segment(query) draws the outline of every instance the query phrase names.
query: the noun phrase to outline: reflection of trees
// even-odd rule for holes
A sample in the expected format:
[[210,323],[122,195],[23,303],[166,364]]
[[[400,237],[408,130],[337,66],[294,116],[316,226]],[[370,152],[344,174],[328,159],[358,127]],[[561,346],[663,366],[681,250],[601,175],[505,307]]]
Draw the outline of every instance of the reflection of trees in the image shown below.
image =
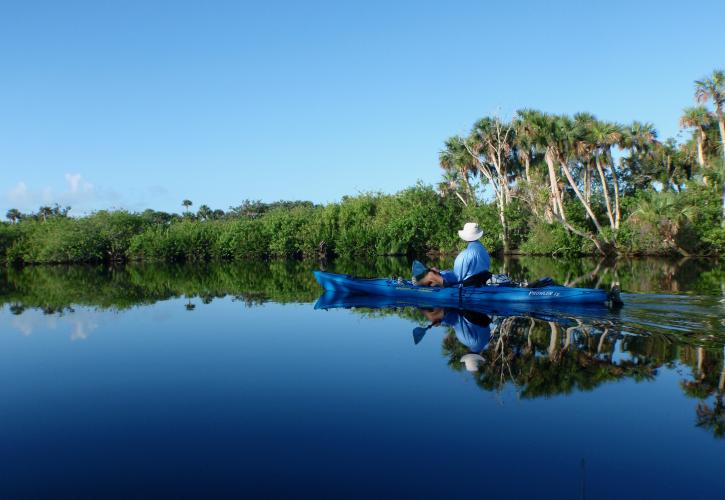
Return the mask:
[[[507,317],[499,320],[488,345],[480,354],[486,361],[479,366],[479,371],[471,373],[479,387],[488,391],[501,391],[510,383],[522,398],[547,397],[579,391],[589,391],[606,382],[627,379],[638,381],[653,380],[661,366],[674,367],[678,362],[691,367],[692,378],[681,382],[684,393],[699,400],[695,410],[697,426],[707,429],[719,438],[725,436],[725,352],[723,346],[709,337],[709,345],[703,346],[704,339],[688,339],[689,343],[671,335],[639,335],[623,334],[614,323],[606,321],[585,322],[577,318],[566,318],[559,321],[547,321],[526,317]],[[457,361],[469,351],[450,331],[443,340],[443,351],[451,368],[461,371],[464,367]]]
[[[486,361],[474,375],[478,384],[482,389],[500,391],[510,382],[516,387],[521,397],[530,398],[570,393],[577,390],[588,391],[607,381],[629,378],[640,380],[652,379],[663,360],[637,354],[614,360],[615,347],[621,344],[621,335],[612,330],[612,324],[593,324],[585,325],[577,319],[571,319],[564,323],[520,317],[508,317],[502,319],[493,333],[488,347],[481,354]],[[466,347],[460,345],[452,334],[448,334],[444,341],[444,352],[453,367]]]
[[623,290],[630,292],[677,292],[685,290],[701,293],[720,293],[725,273],[725,266],[721,263],[708,260],[684,259],[676,260],[656,258],[624,258],[616,260],[602,260],[585,258],[566,260],[555,260],[548,257],[527,256],[509,260],[506,267],[515,280],[530,279],[542,276],[552,276],[557,282],[571,286],[598,287],[614,281],[620,282]]
[[682,358],[683,362],[691,368],[692,379],[680,381],[682,388],[686,395],[700,400],[696,407],[696,425],[709,430],[717,437],[725,437],[725,407],[723,403],[723,394],[725,394],[725,347],[718,349],[707,349],[701,346],[687,346],[683,349]]
[[14,314],[20,314],[27,308],[40,309],[48,314],[62,313],[77,304],[105,309],[124,309],[141,304],[151,304],[161,300],[185,297],[200,297],[202,303],[207,304],[220,297],[231,295],[252,305],[272,300],[279,302],[311,302],[318,294],[319,288],[311,272],[316,264],[285,261],[253,262],[219,265],[132,265],[110,268],[103,266],[37,266],[8,270],[0,275],[0,305],[9,304]]
[[[34,266],[21,269],[7,268],[0,271],[0,305],[11,304],[16,314],[26,307],[39,308],[50,314],[61,312],[74,304],[105,308],[124,309],[137,305],[186,296],[200,297],[205,305],[218,297],[231,295],[251,306],[270,300],[278,302],[306,302],[314,300],[320,290],[311,272],[322,265],[315,261],[241,261],[227,264],[172,265],[164,264],[132,264],[117,267],[95,266]],[[521,257],[492,263],[495,272],[506,270],[515,279],[531,279],[547,275],[559,282],[580,286],[604,286],[612,281],[621,281],[624,291],[668,291],[684,289],[700,292],[720,291],[725,270],[722,264],[691,260],[685,263],[658,259],[623,259],[612,262],[593,259],[554,259],[542,257]],[[410,262],[404,258],[380,258],[364,262],[340,259],[328,264],[332,271],[364,276],[410,276]],[[452,266],[452,258],[427,261],[445,269]]]

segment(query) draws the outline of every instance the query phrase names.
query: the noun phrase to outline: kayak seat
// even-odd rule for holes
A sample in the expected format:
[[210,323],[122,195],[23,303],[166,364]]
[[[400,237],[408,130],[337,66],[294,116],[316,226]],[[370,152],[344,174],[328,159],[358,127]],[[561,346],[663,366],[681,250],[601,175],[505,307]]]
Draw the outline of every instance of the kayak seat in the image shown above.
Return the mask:
[[537,280],[526,285],[526,288],[540,288],[548,286],[551,286],[556,284],[552,278],[550,277],[545,277]]
[[488,282],[492,275],[489,271],[484,271],[474,275],[467,278],[462,282],[462,286],[467,287],[477,287],[484,286]]

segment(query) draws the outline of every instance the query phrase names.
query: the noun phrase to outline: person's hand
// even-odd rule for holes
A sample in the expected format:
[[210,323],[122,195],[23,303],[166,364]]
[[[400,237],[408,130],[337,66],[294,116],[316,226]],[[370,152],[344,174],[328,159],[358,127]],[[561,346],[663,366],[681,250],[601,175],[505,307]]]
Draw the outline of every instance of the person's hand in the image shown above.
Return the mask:
[[431,267],[430,270],[438,274],[440,274],[440,270],[439,269],[435,267]]

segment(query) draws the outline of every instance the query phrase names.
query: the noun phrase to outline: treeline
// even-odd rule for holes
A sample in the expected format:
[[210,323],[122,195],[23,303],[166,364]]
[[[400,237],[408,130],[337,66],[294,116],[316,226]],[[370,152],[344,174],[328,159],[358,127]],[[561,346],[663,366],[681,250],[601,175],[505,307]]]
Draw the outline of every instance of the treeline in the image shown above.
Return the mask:
[[485,230],[484,242],[491,252],[560,255],[602,254],[659,255],[722,255],[725,251],[723,199],[723,145],[725,141],[725,73],[716,70],[711,77],[695,82],[695,98],[701,105],[683,111],[681,125],[692,132],[688,141],[679,144],[673,139],[660,141],[652,124],[636,122],[625,125],[603,121],[586,112],[568,116],[521,109],[510,121],[493,115],[477,121],[468,135],[450,137],[439,156],[444,178],[436,188],[420,184],[392,195],[370,193],[345,197],[338,203],[318,205],[305,201],[258,202],[248,200],[226,211],[202,205],[192,213],[192,200],[183,200],[184,213],[104,211],[77,218],[69,216],[70,207],[42,207],[34,214],[24,214],[12,208],[7,213],[8,222],[0,223],[0,259],[10,264],[136,261],[201,261],[258,258],[441,254],[455,252],[461,247],[455,231],[466,221],[476,220]]
[[[499,219],[504,253],[521,244],[524,251],[555,251],[557,246],[582,245],[599,253],[699,253],[722,252],[724,239],[721,225],[725,224],[725,203],[723,199],[723,148],[725,144],[725,73],[716,70],[712,76],[695,82],[695,98],[700,106],[684,109],[680,125],[692,131],[690,140],[680,145],[673,139],[659,140],[652,124],[636,122],[621,124],[599,120],[591,113],[578,113],[573,116],[550,114],[528,109],[518,111],[510,121],[492,115],[477,121],[468,135],[450,137],[440,155],[440,163],[446,174],[439,188],[444,195],[455,197],[465,206],[479,204],[481,188],[492,192]],[[522,204],[531,218],[527,220],[530,231],[538,237],[522,242],[515,237],[515,212],[521,209]],[[712,113],[704,104],[712,104]]]
[[[457,237],[454,229],[467,217],[477,217],[481,213],[485,224],[485,206],[472,213],[461,211],[454,201],[442,197],[430,186],[417,186],[393,195],[371,194],[343,198],[341,202],[322,206],[302,203],[272,207],[262,213],[231,215],[218,219],[205,219],[189,214],[185,216],[160,217],[158,212],[131,213],[123,211],[102,211],[83,217],[53,216],[42,219],[22,219],[14,224],[6,223],[0,226],[0,256],[10,263],[60,263],[138,260],[147,261],[195,261],[290,257],[363,256],[386,254],[423,254],[429,251],[450,251],[455,249]],[[497,239],[496,228],[490,228],[491,242]]]

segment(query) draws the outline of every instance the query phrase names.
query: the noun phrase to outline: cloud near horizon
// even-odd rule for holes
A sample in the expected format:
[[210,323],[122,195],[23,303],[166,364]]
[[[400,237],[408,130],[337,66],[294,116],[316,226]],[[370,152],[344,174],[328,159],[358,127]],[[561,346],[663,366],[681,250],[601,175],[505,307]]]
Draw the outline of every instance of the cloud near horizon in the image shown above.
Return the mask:
[[40,206],[57,204],[63,206],[71,206],[73,213],[77,214],[95,209],[100,205],[118,205],[121,200],[121,196],[113,190],[107,189],[100,189],[86,179],[79,173],[64,173],[65,185],[61,191],[56,191],[53,187],[47,186],[41,189],[30,189],[25,181],[20,181],[11,189],[5,193],[3,203],[8,208],[16,208],[24,212],[37,210]]

